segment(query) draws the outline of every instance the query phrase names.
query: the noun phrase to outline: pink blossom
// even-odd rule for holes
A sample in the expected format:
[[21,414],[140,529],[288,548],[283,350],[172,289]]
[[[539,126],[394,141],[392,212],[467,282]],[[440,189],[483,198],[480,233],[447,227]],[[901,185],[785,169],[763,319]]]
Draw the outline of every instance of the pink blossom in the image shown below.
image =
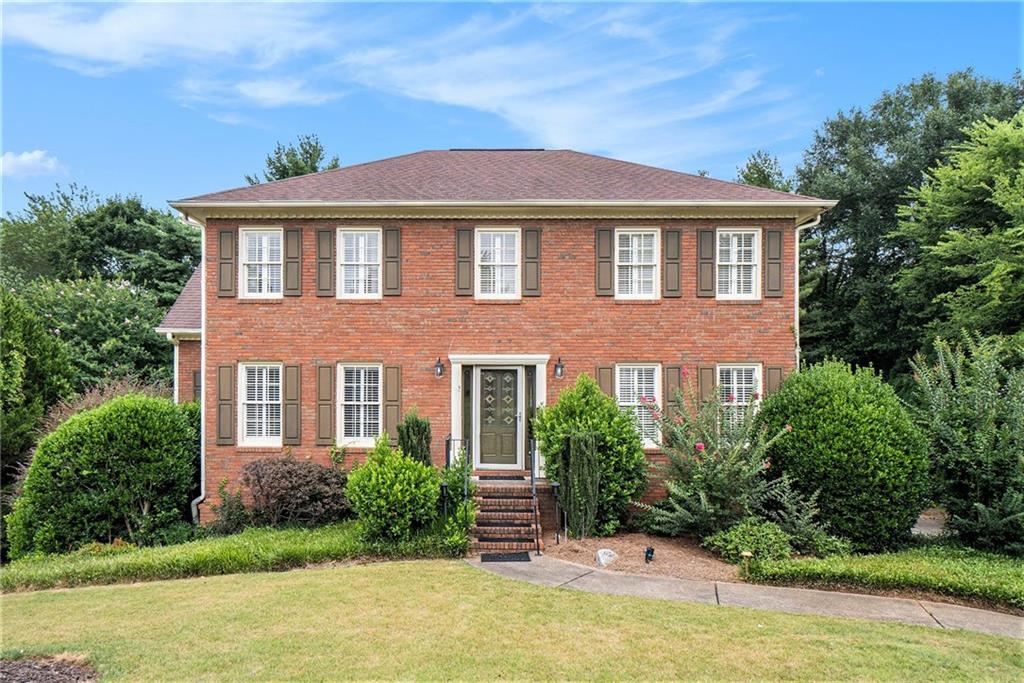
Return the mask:
[[673,419],[676,425],[683,425],[683,420],[681,416],[680,415],[676,415]]
[[752,395],[753,399],[755,400],[759,400],[760,396],[760,393],[758,392],[754,392]]
[[763,464],[763,468],[764,470],[768,470],[770,468],[771,464],[770,460],[766,460]]
[[661,419],[661,413],[655,410],[656,411],[652,411],[652,416],[653,420],[657,421]]
[[794,430],[793,429],[792,425],[788,424],[786,424],[784,428],[786,432],[791,432]]
[[705,444],[701,442],[697,442],[695,445],[695,449],[699,452],[703,452],[705,449]]
[[688,371],[687,367],[683,366],[681,369],[681,374],[682,378],[684,378],[688,377]]
[[730,393],[726,397],[728,402],[732,402],[735,401],[735,395]]

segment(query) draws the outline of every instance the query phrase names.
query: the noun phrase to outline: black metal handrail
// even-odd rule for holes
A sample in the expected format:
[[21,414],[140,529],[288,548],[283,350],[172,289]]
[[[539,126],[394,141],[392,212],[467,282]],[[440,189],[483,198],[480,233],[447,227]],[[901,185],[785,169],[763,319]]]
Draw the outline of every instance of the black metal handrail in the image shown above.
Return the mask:
[[531,438],[528,442],[530,461],[531,490],[534,514],[534,537],[536,555],[541,556],[540,524],[539,517],[539,500],[537,494],[536,478],[537,470],[537,461],[536,440]]

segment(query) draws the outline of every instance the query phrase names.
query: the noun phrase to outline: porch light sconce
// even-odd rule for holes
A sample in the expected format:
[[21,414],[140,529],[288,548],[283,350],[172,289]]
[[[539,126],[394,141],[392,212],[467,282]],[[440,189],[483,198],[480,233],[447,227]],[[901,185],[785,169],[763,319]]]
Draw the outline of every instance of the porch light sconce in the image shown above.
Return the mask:
[[443,376],[444,372],[444,365],[439,356],[434,367],[435,376],[439,378]]
[[564,365],[559,357],[554,367],[554,376],[557,380],[563,378],[564,374]]

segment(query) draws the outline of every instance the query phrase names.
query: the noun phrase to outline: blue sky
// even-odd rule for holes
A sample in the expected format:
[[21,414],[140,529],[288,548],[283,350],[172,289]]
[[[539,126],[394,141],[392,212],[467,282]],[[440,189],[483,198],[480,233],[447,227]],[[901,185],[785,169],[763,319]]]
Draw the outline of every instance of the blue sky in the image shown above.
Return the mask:
[[797,164],[817,125],[837,111],[870,104],[880,92],[928,72],[944,74],[970,66],[987,77],[1008,79],[1022,60],[1021,3],[867,3],[586,5],[448,4],[71,4],[23,5],[3,5],[3,209],[21,209],[24,192],[47,192],[57,183],[77,182],[104,194],[139,194],[150,204],[243,184],[243,175],[262,169],[264,155],[278,142],[313,131],[345,165],[423,149],[458,147],[528,147],[569,148],[729,179],[752,151],[762,147],[778,155],[787,171]]

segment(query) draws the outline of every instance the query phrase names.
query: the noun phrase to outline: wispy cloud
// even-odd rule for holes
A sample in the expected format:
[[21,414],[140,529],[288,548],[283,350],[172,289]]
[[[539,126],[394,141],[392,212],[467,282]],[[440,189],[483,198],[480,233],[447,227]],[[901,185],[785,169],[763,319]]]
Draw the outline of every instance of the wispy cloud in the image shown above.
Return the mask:
[[33,150],[17,153],[9,151],[4,153],[0,159],[0,174],[4,177],[27,177],[45,175],[50,175],[64,171],[57,157],[44,150]]
[[206,79],[188,78],[181,81],[176,92],[180,101],[191,103],[200,102],[226,105],[250,105],[262,108],[271,108],[287,106],[312,106],[322,104],[341,97],[343,93],[316,89],[300,78],[285,77],[253,79],[234,82]]

